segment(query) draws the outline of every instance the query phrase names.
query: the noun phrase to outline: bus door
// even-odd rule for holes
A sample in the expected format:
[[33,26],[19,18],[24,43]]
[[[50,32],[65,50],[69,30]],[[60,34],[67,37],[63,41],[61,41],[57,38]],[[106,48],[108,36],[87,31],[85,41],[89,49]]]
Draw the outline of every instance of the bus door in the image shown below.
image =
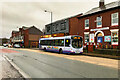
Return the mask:
[[70,39],[65,39],[65,45],[64,49],[66,50],[70,50],[71,49],[70,46],[71,48],[70,43]]

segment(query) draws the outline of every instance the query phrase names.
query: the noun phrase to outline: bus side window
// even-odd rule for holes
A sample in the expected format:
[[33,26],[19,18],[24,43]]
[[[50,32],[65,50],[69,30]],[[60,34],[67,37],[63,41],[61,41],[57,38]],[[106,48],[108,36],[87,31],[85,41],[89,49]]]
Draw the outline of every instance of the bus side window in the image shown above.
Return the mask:
[[51,40],[51,46],[54,46],[54,40]]
[[44,40],[44,45],[46,45],[46,40]]
[[65,39],[65,46],[67,47],[71,47],[69,46],[70,44],[70,39]]
[[46,45],[48,45],[48,40],[46,40]]
[[42,39],[41,44],[44,45],[44,40],[43,41]]
[[62,46],[64,46],[64,39],[62,39]]
[[44,40],[44,45],[48,44],[47,43],[47,40]]
[[64,46],[64,39],[61,39],[60,42],[60,46]]
[[55,46],[55,40],[53,40],[53,46]]
[[60,39],[58,39],[58,46],[60,46]]
[[50,44],[50,40],[48,40],[48,47]]
[[55,40],[55,46],[58,46],[58,40]]
[[50,40],[50,46],[52,46],[52,40]]

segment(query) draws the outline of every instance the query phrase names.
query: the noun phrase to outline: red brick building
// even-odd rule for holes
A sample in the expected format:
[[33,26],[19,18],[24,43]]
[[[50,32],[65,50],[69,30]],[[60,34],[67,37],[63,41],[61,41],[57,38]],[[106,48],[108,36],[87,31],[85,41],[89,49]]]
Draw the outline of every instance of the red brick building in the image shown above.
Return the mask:
[[99,7],[94,8],[89,11],[85,12],[87,13],[77,15],[72,17],[67,18],[60,20],[57,21],[52,23],[53,24],[47,24],[45,28],[45,34],[47,35],[58,36],[75,35],[79,35],[83,37],[84,48],[85,47],[87,46],[85,45],[89,45],[89,51],[93,51],[93,46],[95,46],[97,48],[105,48],[110,49],[115,48],[120,49],[120,1],[113,2],[105,5],[104,2],[104,0],[100,0],[99,5]]
[[19,28],[19,31],[12,31],[12,35],[10,39],[11,43],[11,44],[15,45],[13,44],[20,44],[21,46],[28,47],[37,47],[38,46],[39,38],[41,38],[42,34],[43,35],[42,31],[35,27],[36,26],[27,27],[23,26],[22,28]]
[[94,8],[89,11],[81,16],[79,18],[78,16],[79,22],[78,21],[79,25],[79,28],[82,28],[78,30],[80,31],[79,32],[79,33],[83,33],[83,41],[85,46],[88,45],[89,45],[89,50],[92,50],[92,48],[94,44],[96,48],[119,48],[120,50],[120,1],[113,2],[105,5],[104,2],[104,0],[100,0],[99,5],[99,7]]

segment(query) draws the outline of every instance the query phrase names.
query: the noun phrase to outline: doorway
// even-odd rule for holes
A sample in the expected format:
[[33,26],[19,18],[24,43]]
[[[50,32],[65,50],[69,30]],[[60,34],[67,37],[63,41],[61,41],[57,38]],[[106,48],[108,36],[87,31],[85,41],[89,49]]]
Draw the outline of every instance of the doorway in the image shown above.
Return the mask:
[[99,32],[97,35],[97,43],[103,43],[103,37],[102,33]]

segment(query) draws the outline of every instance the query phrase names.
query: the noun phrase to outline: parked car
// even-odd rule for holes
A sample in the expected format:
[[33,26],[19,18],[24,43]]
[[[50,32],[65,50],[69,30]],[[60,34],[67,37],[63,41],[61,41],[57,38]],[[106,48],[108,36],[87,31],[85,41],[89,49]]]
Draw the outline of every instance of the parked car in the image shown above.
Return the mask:
[[12,45],[10,44],[7,45],[9,46],[7,47],[12,48]]
[[9,45],[7,44],[3,44],[4,47],[7,47]]
[[20,48],[20,45],[18,44],[14,44],[14,48]]

